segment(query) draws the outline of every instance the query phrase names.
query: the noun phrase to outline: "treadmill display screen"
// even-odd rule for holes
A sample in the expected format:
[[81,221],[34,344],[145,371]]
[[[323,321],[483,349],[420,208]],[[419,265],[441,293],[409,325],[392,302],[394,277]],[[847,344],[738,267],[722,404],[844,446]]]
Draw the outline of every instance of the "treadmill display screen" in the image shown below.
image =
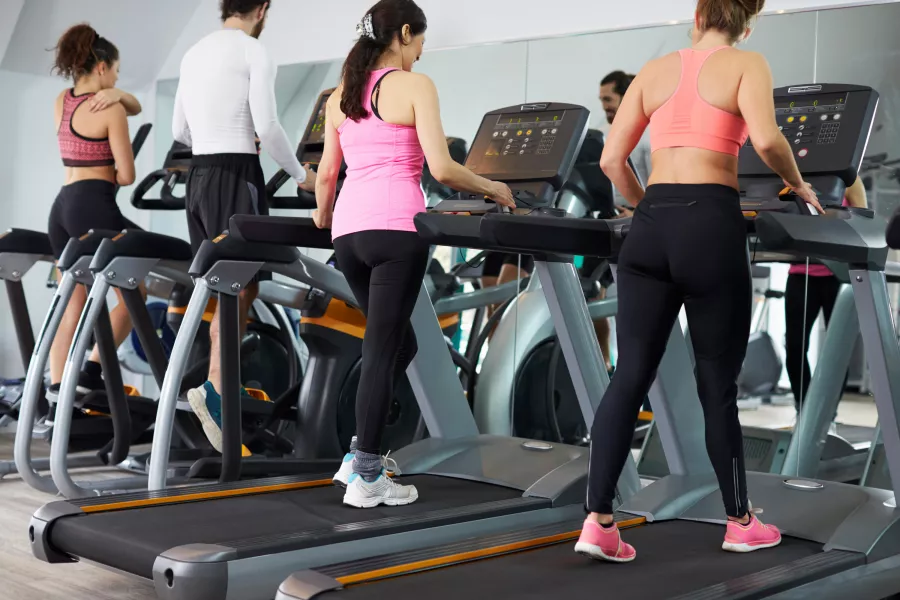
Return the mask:
[[[547,103],[515,106],[486,114],[473,141],[465,166],[477,174],[492,179],[504,181],[547,180],[561,186],[563,178],[568,176],[571,164],[585,135],[589,113],[585,108],[575,105]],[[559,172],[565,166],[565,172]]]
[[[836,175],[852,183],[864,152],[877,103],[878,93],[866,87],[823,84],[776,89],[774,100],[776,122],[779,129],[788,141],[803,176]],[[773,176],[772,172],[756,154],[751,140],[740,153],[740,176]]]
[[830,112],[843,111],[846,107],[847,93],[839,94],[816,96],[801,97],[790,101],[784,100],[776,103],[776,115],[791,114],[825,113]]
[[331,93],[321,95],[315,111],[314,116],[309,125],[304,137],[303,143],[308,144],[315,144],[324,143],[326,115],[326,105]]

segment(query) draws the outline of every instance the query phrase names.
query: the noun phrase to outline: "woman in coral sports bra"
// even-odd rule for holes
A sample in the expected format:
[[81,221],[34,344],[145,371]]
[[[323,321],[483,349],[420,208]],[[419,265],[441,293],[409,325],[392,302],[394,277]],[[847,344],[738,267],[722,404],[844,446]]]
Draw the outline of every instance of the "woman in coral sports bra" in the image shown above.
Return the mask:
[[[83,235],[92,229],[118,230],[138,228],[122,215],[116,203],[116,185],[132,185],[136,177],[127,117],[141,113],[141,105],[133,96],[115,88],[118,77],[119,53],[117,47],[86,24],[79,24],[65,32],[56,46],[55,72],[74,82],[74,86],[66,89],[58,96],[55,108],[55,122],[60,152],[65,171],[65,184],[53,204],[48,221],[48,232],[55,255],[58,259],[69,240]],[[65,362],[86,298],[84,288],[77,286],[67,308],[50,351],[51,390],[57,389],[62,378]],[[99,354],[95,349],[79,378],[78,393],[85,394],[103,387]],[[125,340],[133,327],[122,301],[110,314],[117,346]]]
[[[733,48],[750,34],[750,23],[763,8],[764,0],[698,0],[691,47],[647,63],[632,83],[614,120],[600,164],[616,188],[636,207],[630,231],[620,254],[618,273],[619,303],[619,359],[615,375],[596,413],[593,426],[586,521],[575,551],[599,560],[627,563],[636,557],[635,549],[623,541],[612,517],[615,487],[631,446],[633,428],[682,306],[686,309],[695,357],[698,392],[704,410],[707,449],[720,486],[728,520],[723,550],[747,552],[779,545],[782,536],[776,528],[762,524],[751,512],[747,496],[741,427],[738,417],[736,380],[745,355],[751,320],[751,282],[745,224],[738,191],[738,154],[749,135],[758,154],[802,199],[822,211],[813,190],[801,177],[790,146],[776,126],[772,74],[763,56]],[[653,167],[646,192],[625,162],[649,124]]]

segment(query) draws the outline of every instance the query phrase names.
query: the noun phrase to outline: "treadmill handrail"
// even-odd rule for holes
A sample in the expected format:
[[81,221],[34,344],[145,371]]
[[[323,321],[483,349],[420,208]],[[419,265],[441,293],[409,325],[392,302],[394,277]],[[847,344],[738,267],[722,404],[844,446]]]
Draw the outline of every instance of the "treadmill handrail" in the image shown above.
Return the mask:
[[303,217],[287,217],[244,215],[234,215],[229,222],[229,230],[231,234],[247,242],[291,246],[309,248],[328,249],[332,248],[331,230],[318,228],[312,218]]

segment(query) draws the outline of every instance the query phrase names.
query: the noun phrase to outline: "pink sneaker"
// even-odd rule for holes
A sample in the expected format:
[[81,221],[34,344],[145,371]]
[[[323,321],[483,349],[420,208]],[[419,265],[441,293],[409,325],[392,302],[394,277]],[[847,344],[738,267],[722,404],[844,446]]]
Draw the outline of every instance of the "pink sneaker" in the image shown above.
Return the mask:
[[751,520],[746,526],[734,521],[728,521],[726,534],[722,547],[725,551],[745,553],[757,550],[775,547],[781,543],[781,535],[779,530],[774,526],[763,524],[756,516],[751,514]]
[[592,520],[585,520],[580,538],[575,547],[576,552],[593,559],[621,563],[629,562],[635,559],[636,555],[635,548],[621,540],[620,532],[617,525],[607,528]]

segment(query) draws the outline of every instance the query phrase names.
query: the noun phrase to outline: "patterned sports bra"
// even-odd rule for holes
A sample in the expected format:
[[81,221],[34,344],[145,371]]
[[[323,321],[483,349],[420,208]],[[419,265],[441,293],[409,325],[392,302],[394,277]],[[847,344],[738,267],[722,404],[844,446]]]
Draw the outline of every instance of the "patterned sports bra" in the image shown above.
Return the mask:
[[63,164],[67,167],[83,167],[114,166],[115,162],[108,138],[95,139],[83,136],[77,133],[72,125],[72,120],[76,110],[82,106],[86,101],[93,97],[94,93],[75,95],[73,89],[65,93],[62,118],[58,132],[58,141]]

